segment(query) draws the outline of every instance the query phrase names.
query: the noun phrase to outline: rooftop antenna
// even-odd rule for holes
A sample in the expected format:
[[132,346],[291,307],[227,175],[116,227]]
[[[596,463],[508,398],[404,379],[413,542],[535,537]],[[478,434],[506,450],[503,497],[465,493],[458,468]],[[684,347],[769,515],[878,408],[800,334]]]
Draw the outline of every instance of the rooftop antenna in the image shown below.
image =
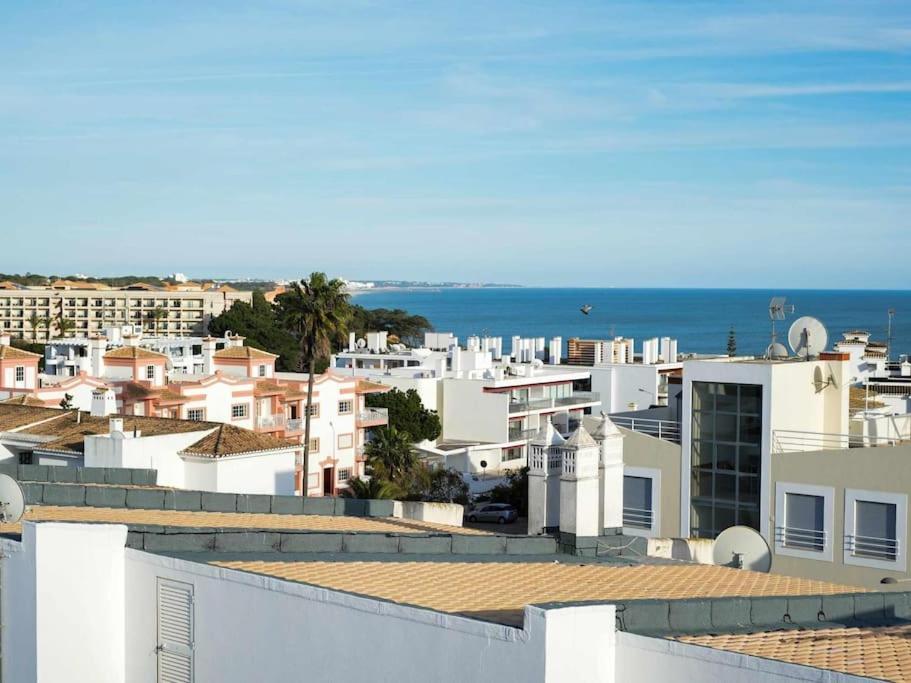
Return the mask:
[[891,361],[891,350],[893,338],[893,324],[895,313],[895,308],[889,308],[887,312],[888,317],[887,338],[887,362]]
[[782,296],[773,296],[770,301],[769,306],[769,315],[771,323],[771,335],[770,344],[767,350],[767,356],[771,358],[774,355],[780,355],[782,344],[777,344],[776,321],[784,321],[787,316],[793,314],[795,310],[794,305],[786,303],[786,297]]
[[21,519],[25,509],[25,500],[23,492],[18,482],[7,474],[0,474],[0,523],[8,524],[17,522]]
[[796,356],[809,360],[811,357],[815,357],[825,350],[828,340],[828,335],[825,327],[818,319],[808,316],[797,318],[791,326],[788,333],[788,342]]

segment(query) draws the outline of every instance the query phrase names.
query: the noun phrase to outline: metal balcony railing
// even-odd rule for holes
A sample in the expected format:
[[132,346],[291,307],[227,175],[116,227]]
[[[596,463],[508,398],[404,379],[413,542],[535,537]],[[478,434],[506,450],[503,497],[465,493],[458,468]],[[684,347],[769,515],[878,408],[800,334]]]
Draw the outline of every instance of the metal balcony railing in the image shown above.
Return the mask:
[[525,401],[511,401],[509,405],[509,413],[524,412],[557,408],[564,408],[596,403],[600,403],[600,394],[593,392],[574,392],[571,396],[556,398],[549,398],[533,399]]
[[860,448],[895,445],[907,439],[901,435],[887,436],[879,436],[856,434],[846,434],[811,432],[791,430],[774,430],[772,437],[773,453],[786,453],[806,451],[831,450],[850,448]]
[[612,416],[609,417],[615,425],[640,433],[676,443],[680,443],[681,439],[680,421],[661,420],[645,418],[639,418],[627,416]]
[[265,428],[284,427],[286,424],[286,417],[282,414],[275,414],[277,415],[263,416],[258,416],[256,419],[256,428]]
[[623,507],[623,526],[647,529],[651,528],[653,524],[653,511],[650,509],[644,509],[628,507]]
[[360,424],[384,424],[388,423],[388,408],[364,408],[366,409],[356,412],[356,422]]
[[845,535],[845,549],[855,556],[876,559],[891,561],[896,560],[899,549],[899,543],[897,539],[880,538],[861,535]]
[[827,541],[827,535],[824,530],[806,529],[796,527],[780,526],[776,528],[776,541],[784,547],[801,550],[820,551],[824,551]]

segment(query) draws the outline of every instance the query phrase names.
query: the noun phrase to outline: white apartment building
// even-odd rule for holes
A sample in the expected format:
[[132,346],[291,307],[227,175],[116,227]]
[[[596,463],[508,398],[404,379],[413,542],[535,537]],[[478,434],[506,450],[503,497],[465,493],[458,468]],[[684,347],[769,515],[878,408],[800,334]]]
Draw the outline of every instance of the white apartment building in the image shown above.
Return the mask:
[[[85,337],[99,334],[106,328],[127,325],[139,326],[148,334],[166,337],[182,337],[205,334],[209,320],[232,306],[235,301],[252,302],[252,292],[235,291],[229,288],[211,288],[175,286],[171,289],[161,289],[138,283],[118,290],[79,281],[61,282],[45,288],[0,288],[0,330],[17,337],[40,341],[55,337],[57,326],[54,320],[64,319],[72,322],[73,328],[69,335]],[[32,317],[41,323],[33,328]]]

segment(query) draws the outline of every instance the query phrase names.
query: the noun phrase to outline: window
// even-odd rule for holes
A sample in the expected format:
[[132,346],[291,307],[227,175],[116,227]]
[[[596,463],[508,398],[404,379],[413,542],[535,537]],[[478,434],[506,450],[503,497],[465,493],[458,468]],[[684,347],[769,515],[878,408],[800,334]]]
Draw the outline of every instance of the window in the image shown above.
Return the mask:
[[25,382],[25,366],[15,366],[15,382]]
[[155,379],[155,365],[147,365],[146,368],[146,379],[151,380]]
[[760,494],[759,486],[762,437],[762,387],[757,385],[703,382],[693,382],[691,438],[691,531],[694,536],[702,538],[714,538],[725,528],[736,525],[746,525],[758,530]]
[[193,421],[205,421],[205,409],[198,408],[196,409],[188,409],[187,414],[187,419]]
[[194,612],[193,585],[159,577],[157,581],[157,646],[155,651],[158,659],[158,680],[179,683],[189,683],[193,682],[194,656]]
[[351,476],[351,468],[342,468],[338,470],[337,479],[339,483],[347,482]]
[[320,448],[320,440],[318,437],[310,438],[309,446],[309,450],[311,454],[319,452]]
[[905,541],[907,522],[907,495],[881,492],[847,489],[845,493],[845,516],[844,563],[849,564],[904,571],[906,567]]
[[501,461],[509,461],[518,459],[522,457],[523,451],[523,447],[519,446],[519,447],[504,448],[502,450]]
[[341,415],[351,414],[353,411],[353,401],[349,400],[343,400],[338,402],[338,413]]
[[625,532],[633,535],[648,536],[658,535],[658,514],[657,505],[659,494],[660,471],[655,469],[647,468],[625,467],[623,485],[623,526]]
[[[309,413],[311,418],[318,418],[320,413],[319,404],[315,403],[309,407]],[[305,412],[307,409],[305,406]]]
[[248,417],[249,413],[249,408],[248,404],[233,404],[231,407],[231,413],[232,419],[244,419]]
[[259,365],[258,368],[258,376],[261,377],[266,377],[266,365]]
[[353,439],[353,433],[346,433],[344,434],[339,434],[337,442],[338,448],[343,449],[352,448],[354,444]]
[[818,560],[832,561],[832,540],[834,519],[834,488],[779,482],[776,486],[775,519],[775,551],[779,554]]

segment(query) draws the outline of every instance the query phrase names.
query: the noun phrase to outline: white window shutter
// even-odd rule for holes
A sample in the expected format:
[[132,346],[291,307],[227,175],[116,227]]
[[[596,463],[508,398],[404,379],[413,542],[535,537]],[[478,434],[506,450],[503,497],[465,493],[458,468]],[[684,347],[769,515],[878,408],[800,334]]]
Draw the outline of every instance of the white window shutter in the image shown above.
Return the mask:
[[193,683],[193,672],[194,626],[193,588],[191,584],[160,578],[157,585],[158,641],[157,645],[158,663],[158,683]]

